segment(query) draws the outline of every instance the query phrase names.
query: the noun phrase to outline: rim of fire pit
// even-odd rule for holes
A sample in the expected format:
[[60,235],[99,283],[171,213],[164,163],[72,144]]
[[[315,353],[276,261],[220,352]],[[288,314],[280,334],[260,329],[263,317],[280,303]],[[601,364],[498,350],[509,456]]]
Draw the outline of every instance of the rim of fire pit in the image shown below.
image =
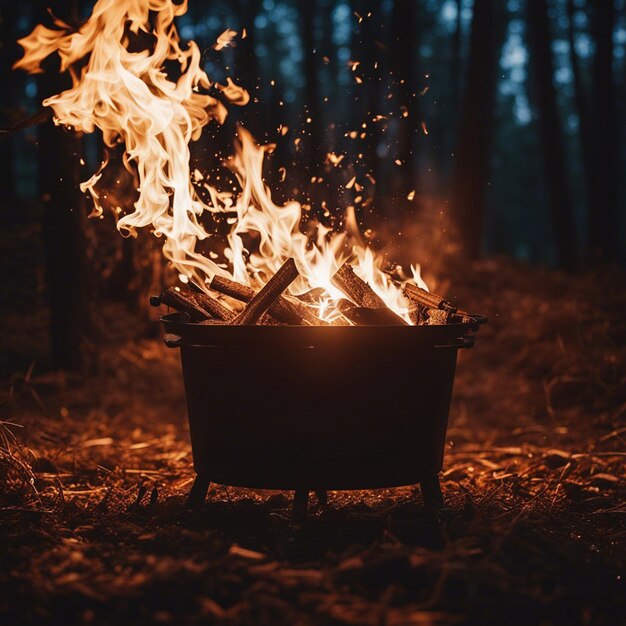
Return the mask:
[[294,325],[272,326],[265,325],[237,326],[230,324],[212,324],[192,323],[188,315],[182,312],[175,312],[160,317],[166,333],[165,340],[169,347],[191,346],[212,347],[237,345],[257,348],[265,343],[269,346],[285,345],[310,348],[340,341],[348,343],[352,340],[360,342],[410,342],[421,345],[429,344],[434,347],[472,347],[474,338],[467,334],[477,332],[480,326],[488,321],[484,315],[471,314],[471,322],[426,326],[359,325],[351,326],[308,326]]

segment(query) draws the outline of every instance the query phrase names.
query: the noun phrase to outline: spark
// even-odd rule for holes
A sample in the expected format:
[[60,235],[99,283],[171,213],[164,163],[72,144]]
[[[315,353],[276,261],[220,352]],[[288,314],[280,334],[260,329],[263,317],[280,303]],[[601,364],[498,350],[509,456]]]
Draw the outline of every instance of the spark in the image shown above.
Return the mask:
[[213,50],[219,51],[231,45],[234,38],[238,32],[231,29],[226,29],[223,33],[219,35],[216,42],[213,46]]

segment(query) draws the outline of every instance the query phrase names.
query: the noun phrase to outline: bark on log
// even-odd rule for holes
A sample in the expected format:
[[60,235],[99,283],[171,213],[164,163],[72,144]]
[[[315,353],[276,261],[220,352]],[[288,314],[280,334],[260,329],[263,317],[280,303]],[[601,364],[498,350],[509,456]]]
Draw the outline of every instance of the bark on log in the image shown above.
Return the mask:
[[411,318],[415,317],[419,317],[423,320],[425,319],[429,309],[440,309],[451,314],[456,314],[464,318],[470,319],[471,317],[468,313],[452,305],[450,301],[445,298],[429,292],[408,282],[403,288],[404,295],[419,308],[410,312]]
[[341,312],[343,316],[355,325],[367,325],[371,326],[392,325],[397,325],[397,315],[387,307],[383,308],[370,308],[357,306],[345,299],[342,299],[337,302],[337,309]]
[[411,301],[411,306],[409,312],[409,316],[414,325],[423,325],[426,319],[428,307],[416,302]]
[[[296,325],[327,325],[323,321],[319,319],[309,307],[294,300],[286,296],[280,296],[268,309],[269,314],[277,320],[285,324]],[[250,302],[257,295],[257,291],[250,287],[223,277],[215,276],[210,283],[210,288],[215,291],[242,302]]]
[[248,305],[233,321],[233,325],[256,325],[259,321],[262,315],[274,304],[277,299],[298,276],[299,274],[298,270],[293,259],[289,259],[283,265],[264,287],[255,295]]
[[409,325],[406,321],[389,309],[380,297],[373,291],[371,287],[356,275],[353,269],[349,264],[345,263],[335,274],[332,279],[333,284],[338,288],[351,300],[360,307],[371,309],[386,309],[390,311],[389,319],[386,323],[393,325]]
[[445,298],[429,292],[411,283],[404,284],[403,292],[406,297],[413,302],[428,308],[439,309],[445,310],[451,312],[455,312],[458,310]]
[[324,297],[326,295],[326,291],[324,289],[317,287],[297,296],[297,298],[303,302],[310,304],[318,304]]
[[193,298],[193,294],[189,293],[184,293],[174,287],[170,287],[162,292],[160,296],[153,296],[150,301],[153,306],[164,305],[173,308],[178,311],[184,312],[189,315],[192,322],[198,322],[213,318],[211,314],[205,309]]
[[220,302],[206,293],[202,292],[203,293],[193,293],[191,296],[195,302],[205,310],[209,312],[211,316],[216,319],[228,322],[232,321],[236,317],[236,313],[229,309]]
[[448,311],[436,308],[432,308],[428,310],[428,316],[426,321],[426,325],[444,325],[448,323],[451,313]]

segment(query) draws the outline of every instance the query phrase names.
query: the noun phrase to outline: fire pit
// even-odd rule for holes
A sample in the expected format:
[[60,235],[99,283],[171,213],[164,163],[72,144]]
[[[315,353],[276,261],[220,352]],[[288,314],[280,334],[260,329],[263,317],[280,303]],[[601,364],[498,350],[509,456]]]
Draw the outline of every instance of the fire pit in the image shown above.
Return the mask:
[[[385,487],[420,482],[427,505],[442,503],[437,474],[441,470],[448,413],[458,349],[473,345],[467,333],[478,328],[479,318],[457,310],[450,302],[428,291],[417,264],[405,268],[380,254],[372,228],[361,233],[358,210],[374,202],[374,179],[364,168],[351,165],[339,176],[345,155],[328,153],[324,171],[339,168],[332,177],[342,181],[318,207],[295,199],[276,205],[262,167],[274,144],[259,145],[242,125],[237,128],[234,154],[226,156],[217,146],[213,156],[222,162],[205,172],[191,168],[190,141],[198,139],[208,122],[224,123],[230,106],[246,106],[251,95],[228,76],[225,85],[211,80],[204,70],[201,48],[193,40],[181,46],[174,19],[185,12],[188,4],[166,0],[154,3],[98,0],[92,15],[77,33],[57,19],[54,28],[39,27],[21,41],[26,53],[16,66],[38,74],[43,60],[57,51],[63,70],[72,70],[72,87],[43,101],[54,110],[55,123],[86,133],[99,128],[109,149],[125,145],[122,162],[134,181],[125,194],[121,188],[107,189],[107,160],[80,188],[94,199],[93,216],[112,209],[118,229],[129,236],[146,227],[163,240],[163,254],[180,281],[152,301],[178,310],[177,314],[163,318],[167,344],[181,349],[195,466],[198,476],[189,498],[190,504],[203,502],[210,481],[242,486],[296,490],[297,510],[304,510],[310,489],[324,498],[325,490]],[[238,33],[229,29],[215,43],[216,52],[228,46]],[[342,212],[330,208],[353,194]],[[327,178],[325,174],[310,178],[312,184]]]
[[485,318],[467,315],[464,322],[425,326],[240,326],[191,323],[187,313],[172,313],[162,318],[167,346],[181,349],[181,353],[196,478],[188,499],[191,507],[203,503],[210,482],[234,486],[297,491],[295,514],[306,512],[309,490],[322,495],[329,489],[340,490],[391,487],[419,483],[426,506],[438,507],[443,503],[437,474],[442,468],[447,423],[458,350],[472,347],[475,339],[470,334]]

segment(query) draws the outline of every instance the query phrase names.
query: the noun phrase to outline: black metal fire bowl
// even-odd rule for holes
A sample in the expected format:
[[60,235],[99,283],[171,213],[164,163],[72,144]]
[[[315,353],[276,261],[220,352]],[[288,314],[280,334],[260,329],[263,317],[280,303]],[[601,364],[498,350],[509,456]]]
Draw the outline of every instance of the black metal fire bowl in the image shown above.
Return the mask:
[[420,483],[425,504],[435,506],[443,504],[437,475],[442,468],[447,425],[458,350],[474,346],[472,334],[486,318],[474,315],[472,322],[433,326],[241,326],[192,324],[185,313],[173,313],[162,318],[167,346],[181,350],[194,464],[197,477],[188,499],[191,506],[203,503],[210,482],[250,488],[296,490],[296,501],[305,507],[309,491],[371,489]]

